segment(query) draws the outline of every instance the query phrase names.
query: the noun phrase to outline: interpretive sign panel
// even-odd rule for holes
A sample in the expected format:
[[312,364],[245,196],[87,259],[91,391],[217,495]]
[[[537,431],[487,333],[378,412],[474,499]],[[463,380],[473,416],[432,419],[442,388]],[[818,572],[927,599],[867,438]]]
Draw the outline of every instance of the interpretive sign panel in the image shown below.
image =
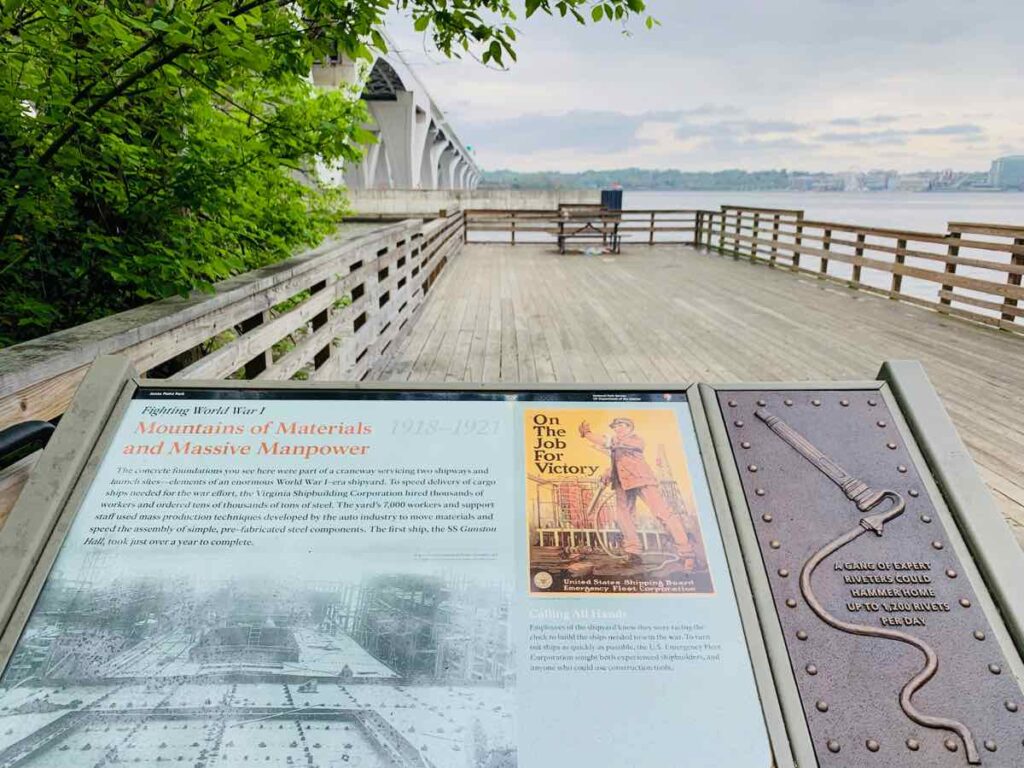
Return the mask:
[[687,393],[550,393],[143,387],[123,412],[69,529],[0,680],[0,766],[70,767],[126,764],[477,767],[732,765],[769,768],[772,754],[720,530],[706,475],[711,459],[701,454]]
[[966,552],[954,526],[932,499],[927,482],[882,393],[877,390],[771,390],[719,390],[717,397],[776,610],[818,762],[823,766],[1018,766],[1024,763],[1022,708],[1024,695],[999,644],[997,630],[987,617],[960,553]]

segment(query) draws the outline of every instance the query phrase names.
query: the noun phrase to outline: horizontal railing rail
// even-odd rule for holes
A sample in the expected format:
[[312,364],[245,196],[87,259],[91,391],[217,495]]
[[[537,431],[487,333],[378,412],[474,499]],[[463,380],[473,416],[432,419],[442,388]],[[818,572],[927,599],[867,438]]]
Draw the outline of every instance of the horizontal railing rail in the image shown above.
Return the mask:
[[568,229],[589,226],[598,230],[616,233],[622,245],[638,244],[657,245],[679,244],[696,245],[702,225],[702,215],[708,213],[694,209],[641,209],[613,210],[592,206],[564,206],[558,210],[512,210],[473,209],[465,211],[465,242],[505,242],[515,246],[519,242],[550,242],[556,244]]
[[[138,369],[158,378],[361,380],[383,365],[401,337],[406,333],[434,280],[462,243],[462,213],[430,221],[412,220],[374,228],[342,239],[329,239],[315,249],[280,263],[233,277],[214,286],[213,292],[170,298],[0,350],[0,428],[31,420],[53,421],[66,410],[90,363],[101,354],[120,353],[130,358]],[[0,471],[0,525],[15,500],[35,459],[30,457]]]

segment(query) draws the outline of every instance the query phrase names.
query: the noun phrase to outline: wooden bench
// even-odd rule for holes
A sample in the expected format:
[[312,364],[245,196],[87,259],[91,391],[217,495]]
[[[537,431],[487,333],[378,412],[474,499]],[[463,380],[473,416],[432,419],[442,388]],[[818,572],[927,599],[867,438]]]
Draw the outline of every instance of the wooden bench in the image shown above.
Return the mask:
[[610,245],[612,253],[620,253],[621,247],[621,239],[618,220],[610,221],[602,218],[598,220],[599,226],[595,225],[594,221],[559,221],[557,239],[559,253],[565,255],[568,241],[572,240],[601,242],[605,247]]

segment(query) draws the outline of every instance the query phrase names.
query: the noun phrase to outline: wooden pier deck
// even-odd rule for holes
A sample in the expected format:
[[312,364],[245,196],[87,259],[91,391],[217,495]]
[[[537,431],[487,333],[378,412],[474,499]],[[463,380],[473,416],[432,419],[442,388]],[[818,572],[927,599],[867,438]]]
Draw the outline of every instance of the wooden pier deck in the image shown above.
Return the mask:
[[871,379],[884,359],[918,359],[924,365],[1018,538],[1024,547],[1024,338],[810,277],[680,246],[628,249],[618,256],[558,255],[553,246],[470,244],[455,258],[431,292],[417,322],[378,376],[389,381],[474,382],[610,382]]

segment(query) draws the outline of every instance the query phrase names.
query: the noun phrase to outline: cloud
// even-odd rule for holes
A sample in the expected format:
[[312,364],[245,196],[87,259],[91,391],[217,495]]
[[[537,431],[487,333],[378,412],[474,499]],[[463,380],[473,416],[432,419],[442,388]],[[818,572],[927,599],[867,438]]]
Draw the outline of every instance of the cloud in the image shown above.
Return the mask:
[[978,136],[984,133],[983,127],[972,124],[956,124],[954,125],[947,125],[931,128],[922,128],[913,132],[914,135],[925,136]]
[[830,143],[868,144],[905,144],[910,135],[904,131],[884,130],[863,132],[849,131],[827,132],[815,136],[818,141]]
[[836,131],[819,134],[816,138],[820,141],[830,143],[867,144],[905,144],[915,137],[927,137],[932,136],[951,137],[959,141],[980,142],[985,134],[983,127],[973,124],[951,124],[938,126],[912,129],[892,129],[876,131]]
[[859,127],[865,125],[883,125],[898,122],[902,119],[909,117],[914,117],[913,115],[905,116],[886,114],[882,114],[865,117],[845,117],[835,118],[827,122],[831,125],[845,127]]

